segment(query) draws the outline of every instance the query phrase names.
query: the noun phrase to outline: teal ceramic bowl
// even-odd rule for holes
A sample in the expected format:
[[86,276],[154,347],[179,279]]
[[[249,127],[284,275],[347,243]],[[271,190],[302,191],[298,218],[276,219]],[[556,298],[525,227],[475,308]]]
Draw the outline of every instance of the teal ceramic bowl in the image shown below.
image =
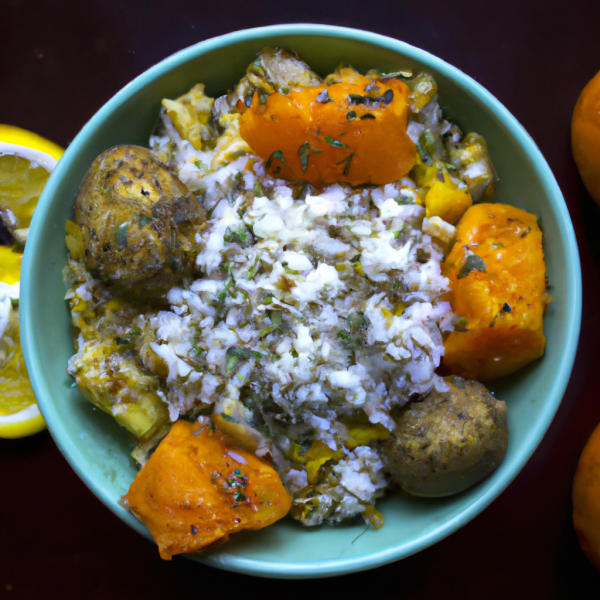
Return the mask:
[[465,132],[475,131],[485,136],[499,177],[495,200],[513,204],[538,215],[544,232],[547,269],[555,298],[545,317],[547,349],[543,359],[492,387],[509,405],[510,444],[504,461],[493,475],[469,491],[446,499],[428,500],[405,496],[388,497],[378,504],[386,519],[385,527],[377,531],[371,529],[355,540],[365,527],[305,529],[289,517],[262,531],[237,534],[226,544],[192,558],[204,563],[237,572],[270,577],[293,578],[337,575],[376,567],[418,552],[457,530],[489,505],[514,478],[538,446],[559,405],[570,376],[578,340],[581,311],[581,278],[576,240],[563,196],[542,154],[515,118],[487,91],[461,71],[426,52],[396,40],[363,31],[319,25],[287,25],[241,31],[199,43],[168,58],[139,76],[111,99],[82,130],[64,154],[45,189],[35,214],[22,268],[21,333],[27,365],[44,418],[61,451],[84,482],[108,508],[141,534],[151,538],[143,525],[117,504],[137,472],[130,454],[133,440],[108,416],[93,408],[72,384],[64,369],[73,351],[71,326],[61,274],[67,256],[64,241],[64,223],[71,213],[76,192],[89,165],[104,149],[120,143],[147,145],[149,133],[156,120],[162,98],[179,96],[197,82],[205,82],[209,96],[221,95],[239,79],[256,52],[267,46],[278,45],[294,49],[320,74],[325,75],[343,61],[363,71],[373,67],[394,71],[399,67],[429,70],[437,80],[442,106]]

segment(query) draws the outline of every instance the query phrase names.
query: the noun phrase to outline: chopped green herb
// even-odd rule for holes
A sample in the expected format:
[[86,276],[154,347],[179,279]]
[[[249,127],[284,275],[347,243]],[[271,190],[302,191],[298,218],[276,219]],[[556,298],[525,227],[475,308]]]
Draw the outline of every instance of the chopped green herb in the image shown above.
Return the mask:
[[352,331],[356,332],[365,331],[369,326],[371,322],[367,316],[363,312],[359,311],[355,311],[348,314],[347,321]]
[[458,320],[455,324],[455,330],[460,332],[464,332],[468,331],[467,327],[468,323],[468,320],[464,317],[462,317],[458,319]]
[[348,96],[348,100],[350,104],[354,105],[359,104],[369,104],[370,102],[370,98],[357,94],[349,94]]
[[504,304],[500,312],[503,313],[511,313],[512,311],[511,307],[508,303],[504,303]]
[[216,431],[216,428],[212,419],[209,419],[207,425],[209,429],[213,435]]
[[424,163],[429,166],[433,165],[433,161],[435,152],[435,148],[434,144],[433,135],[430,129],[426,129],[419,138],[417,145],[417,149]]
[[[303,172],[306,173],[307,166],[310,152],[310,144],[307,142],[301,146],[298,151],[299,158],[302,166]],[[327,90],[322,90],[325,92]]]
[[261,330],[259,334],[259,338],[265,337],[265,336],[274,331],[281,328],[282,322],[282,315],[280,311],[270,311],[269,316],[271,320],[271,324]]
[[223,312],[225,301],[225,299],[229,292],[229,290],[232,285],[234,281],[233,274],[230,272],[228,277],[223,288],[219,293],[213,305],[216,310],[217,323],[223,318]]
[[244,100],[245,104],[247,107],[251,107],[252,103],[253,95],[254,95],[254,91],[249,91],[246,95]]
[[239,363],[252,358],[257,359],[263,358],[261,352],[256,352],[246,348],[230,347],[226,352],[226,372],[229,376]]
[[345,330],[342,330],[337,333],[337,337],[342,340],[342,341],[349,349],[356,350],[361,348],[365,345],[359,338],[349,332]]
[[225,413],[220,413],[223,419],[229,422],[235,423],[239,423],[241,422],[237,419]]
[[361,117],[360,116],[360,120],[371,119],[376,119],[375,115],[374,115],[370,113],[367,113]]
[[253,279],[260,261],[261,260],[257,257],[254,264],[251,268],[248,273],[248,280],[252,280]]
[[281,167],[279,166],[278,166],[273,170],[273,174],[276,175],[281,171]]
[[234,179],[238,181],[242,179],[243,175],[243,174],[240,170],[234,177]]
[[352,110],[353,111],[349,111],[346,116],[347,120],[351,121],[356,119],[357,117],[357,116],[356,112]]
[[246,500],[246,496],[243,493],[239,492],[235,494],[234,493],[234,498],[237,503],[241,503],[245,501]]
[[333,140],[330,136],[325,136],[325,140],[327,144],[337,148],[348,148],[350,147],[346,145],[341,142]]
[[18,307],[19,305],[19,300],[18,298],[15,298],[11,299],[11,305],[14,307]]
[[235,229],[228,228],[223,237],[224,241],[228,243],[238,243],[244,248],[253,245],[256,241],[255,237],[252,230],[248,225],[245,224]]
[[465,263],[459,271],[457,278],[461,279],[465,277],[469,274],[474,271],[480,271],[484,272],[487,268],[484,262],[477,254],[471,253],[467,258]]
[[323,150],[313,149],[312,150],[314,154],[320,154],[322,151]]
[[394,239],[399,239],[401,237],[402,233],[402,231],[401,230],[397,230],[393,232],[394,234]]
[[267,161],[265,165],[265,169],[269,169],[271,166],[272,162],[274,158],[278,158],[283,164],[291,168],[289,164],[284,160],[283,155],[281,150],[275,150],[271,155]]
[[445,166],[447,170],[451,170],[456,171],[457,169],[458,168],[454,165],[450,163],[445,162],[444,165]]
[[127,235],[127,224],[123,224],[115,231],[114,236],[115,241],[120,248],[127,248],[128,244]]
[[259,104],[261,105],[265,105],[269,94],[263,90],[260,90],[259,93]]
[[144,216],[143,215],[140,219],[139,224],[139,228],[141,229],[145,227],[147,225],[153,221],[152,217]]
[[391,79],[396,78],[400,80],[405,81],[413,77],[412,71],[408,70],[403,71],[387,72],[381,72],[381,76],[377,79],[382,82],[386,82]]
[[255,180],[254,189],[254,191],[256,196],[262,197],[264,196],[264,192],[260,181],[257,177]]
[[349,174],[350,167],[352,159],[357,155],[357,153],[353,153],[348,156],[342,160],[335,164],[338,165],[343,163],[347,163],[346,164],[343,171],[343,175],[346,176]]
[[201,171],[208,171],[208,167],[204,162],[200,160],[195,160],[197,161],[194,161],[195,166]]

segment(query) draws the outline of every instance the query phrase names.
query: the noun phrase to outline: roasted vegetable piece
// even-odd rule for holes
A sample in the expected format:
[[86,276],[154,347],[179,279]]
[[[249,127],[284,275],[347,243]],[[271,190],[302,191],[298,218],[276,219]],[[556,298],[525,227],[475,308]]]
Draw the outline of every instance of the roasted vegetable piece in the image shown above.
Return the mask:
[[580,456],[573,483],[572,499],[573,509],[573,524],[583,550],[596,569],[600,572],[600,424],[593,432],[586,444]]
[[292,180],[306,180],[315,185],[343,181],[354,183],[384,184],[396,181],[409,172],[414,164],[416,151],[415,146],[406,133],[408,112],[408,87],[398,79],[372,81],[349,68],[341,69],[328,79],[337,83],[319,85],[291,91],[287,95],[274,93],[264,98],[255,92],[250,108],[244,111],[240,119],[240,134],[256,154],[266,161],[265,168],[271,175]]
[[193,229],[204,221],[205,212],[195,198],[176,176],[147,149],[135,146],[117,146],[104,152],[95,160],[84,178],[75,202],[75,221],[81,228],[83,245],[86,249],[83,260],[88,272],[118,293],[140,300],[157,298],[192,273],[194,264]]
[[163,99],[162,104],[181,137],[189,141],[195,150],[204,150],[211,145],[215,133],[209,122],[211,115],[214,99],[204,95],[204,84],[197,84],[187,93],[175,100]]
[[442,273],[450,279],[450,291],[447,295],[454,312],[461,316],[460,329],[451,333],[445,341],[444,365],[453,373],[469,379],[485,382],[513,372],[543,355],[545,344],[543,329],[543,315],[547,301],[542,236],[535,216],[515,207],[502,204],[478,204],[468,209],[457,226],[455,245],[442,265]]
[[482,384],[450,376],[447,380],[450,388],[447,392],[431,391],[424,397],[403,407],[396,417],[396,428],[384,447],[386,465],[394,480],[406,491],[415,495],[433,497],[445,496],[461,492],[483,479],[496,469],[504,457],[508,443],[507,408],[505,403],[494,398]]
[[451,179],[448,173],[440,172],[434,183],[425,197],[426,217],[429,218],[436,216],[453,225],[457,223],[466,210],[472,205],[472,200],[468,188],[463,185],[462,189]]
[[128,344],[123,344],[124,338],[101,338],[87,343],[70,359],[68,372],[76,381],[81,391],[92,403],[112,416],[123,426],[141,440],[149,438],[168,421],[168,413],[166,405],[157,394],[158,386],[158,379],[144,372],[128,349]]
[[248,106],[250,105],[254,92],[258,92],[259,96],[263,99],[274,92],[287,93],[292,89],[302,88],[321,84],[321,78],[312,71],[306,63],[298,58],[296,54],[280,48],[265,48],[258,54],[256,58],[248,67],[245,75],[240,81],[233,92],[226,97],[217,99],[213,113],[215,118],[219,117],[226,110],[234,109],[240,100]]
[[493,183],[495,175],[485,139],[476,133],[468,133],[463,141],[449,148],[450,161],[457,167],[460,178],[466,182],[474,202],[476,203],[489,196],[493,193]]
[[162,559],[170,560],[174,554],[196,552],[216,540],[245,529],[256,530],[267,526],[286,516],[291,506],[291,499],[273,468],[252,455],[241,450],[228,450],[220,433],[211,431],[210,425],[180,421],[175,423],[167,436],[161,443],[135,478],[122,503],[147,526],[158,546]]

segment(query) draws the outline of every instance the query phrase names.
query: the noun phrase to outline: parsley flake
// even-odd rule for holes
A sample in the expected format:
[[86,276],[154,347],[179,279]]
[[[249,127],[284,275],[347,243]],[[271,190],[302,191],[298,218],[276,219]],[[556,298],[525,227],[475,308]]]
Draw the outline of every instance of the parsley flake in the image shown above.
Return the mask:
[[337,148],[349,148],[349,146],[339,141],[334,140],[329,136],[325,136],[325,140],[327,144]]
[[352,159],[358,154],[356,152],[351,154],[342,160],[335,164],[339,165],[343,163],[346,163],[343,171],[343,175],[346,176],[349,174],[350,167]]
[[465,263],[460,269],[458,274],[457,279],[461,279],[465,277],[474,271],[478,271],[485,272],[487,268],[485,263],[477,254],[471,253],[467,258]]
[[278,158],[282,163],[290,168],[291,168],[289,164],[284,160],[283,155],[281,150],[275,150],[270,156],[265,165],[265,169],[269,169],[271,166],[272,162],[274,158]]
[[[301,163],[303,172],[306,173],[307,166],[310,152],[310,144],[307,142],[301,146],[298,151],[299,158]],[[325,91],[327,90],[322,90]]]

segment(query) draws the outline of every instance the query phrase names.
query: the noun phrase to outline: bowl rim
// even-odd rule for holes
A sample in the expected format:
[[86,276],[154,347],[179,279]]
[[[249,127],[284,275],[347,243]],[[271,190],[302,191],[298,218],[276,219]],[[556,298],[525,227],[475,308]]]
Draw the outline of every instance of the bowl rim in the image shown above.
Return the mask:
[[[60,181],[66,176],[82,144],[102,127],[104,119],[142,88],[175,67],[220,47],[270,36],[310,36],[344,38],[393,51],[432,67],[450,79],[465,92],[490,109],[525,151],[539,175],[545,193],[556,215],[559,231],[565,245],[569,293],[565,310],[568,334],[561,363],[555,375],[556,383],[539,416],[520,449],[516,467],[497,479],[486,491],[457,515],[416,539],[363,556],[325,560],[302,564],[292,562],[270,563],[229,555],[194,557],[199,561],[221,568],[245,574],[279,578],[323,577],[350,573],[377,567],[411,555],[434,544],[463,526],[488,506],[513,480],[529,459],[543,438],[559,406],[570,378],[578,343],[582,309],[580,260],[574,230],[564,198],[553,174],[537,145],[513,115],[486,89],[459,69],[430,53],[405,42],[367,31],[337,26],[304,23],[267,26],[237,31],[205,40],[174,53],[140,74],[106,102],[84,126],[68,147],[44,189],[31,223],[30,240],[24,255],[21,274],[22,290],[34,290],[33,279],[35,242],[42,229]],[[64,430],[62,418],[53,403],[40,367],[43,357],[31,321],[32,301],[26,292],[20,301],[21,339],[27,367],[40,408],[55,442],[69,463],[90,490],[115,514],[147,538],[152,539],[145,527],[131,515],[107,499],[104,491],[79,463],[77,446]]]

